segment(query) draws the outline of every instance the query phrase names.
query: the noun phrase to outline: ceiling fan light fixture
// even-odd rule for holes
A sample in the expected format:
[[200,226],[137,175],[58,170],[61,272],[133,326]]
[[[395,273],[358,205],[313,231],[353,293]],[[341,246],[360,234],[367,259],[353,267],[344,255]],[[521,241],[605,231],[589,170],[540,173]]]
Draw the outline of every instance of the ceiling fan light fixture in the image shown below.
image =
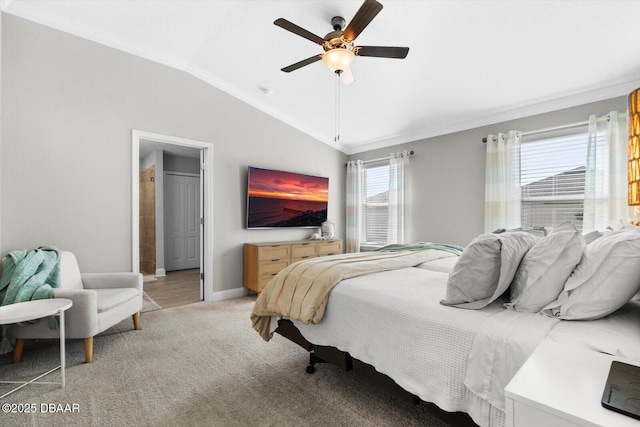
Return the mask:
[[347,68],[341,71],[339,71],[341,83],[346,85],[354,82],[354,78],[350,67],[347,67]]
[[351,50],[344,48],[334,48],[324,53],[322,57],[322,61],[330,68],[332,72],[340,71],[348,69],[350,65],[355,59],[355,54]]

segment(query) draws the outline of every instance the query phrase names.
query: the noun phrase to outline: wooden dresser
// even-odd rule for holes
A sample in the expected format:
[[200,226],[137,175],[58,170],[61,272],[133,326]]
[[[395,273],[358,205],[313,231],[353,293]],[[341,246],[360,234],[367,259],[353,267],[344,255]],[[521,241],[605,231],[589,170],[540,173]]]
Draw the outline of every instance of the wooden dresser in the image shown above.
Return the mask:
[[293,262],[311,258],[338,254],[342,253],[342,240],[307,240],[280,242],[244,243],[244,286],[253,291],[260,293],[269,281],[281,270]]

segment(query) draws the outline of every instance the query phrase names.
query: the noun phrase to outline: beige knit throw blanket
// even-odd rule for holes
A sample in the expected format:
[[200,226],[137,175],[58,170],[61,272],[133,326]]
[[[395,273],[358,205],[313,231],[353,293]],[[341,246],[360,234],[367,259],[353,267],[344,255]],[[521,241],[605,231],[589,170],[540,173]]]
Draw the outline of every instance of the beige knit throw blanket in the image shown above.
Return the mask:
[[257,299],[251,314],[252,325],[265,341],[269,341],[273,334],[277,317],[284,317],[301,321],[306,324],[316,324],[322,320],[329,295],[333,287],[342,280],[366,274],[415,266],[424,262],[455,255],[444,250],[429,249],[418,251],[375,252],[345,254],[311,259],[294,263],[282,270],[271,280]]

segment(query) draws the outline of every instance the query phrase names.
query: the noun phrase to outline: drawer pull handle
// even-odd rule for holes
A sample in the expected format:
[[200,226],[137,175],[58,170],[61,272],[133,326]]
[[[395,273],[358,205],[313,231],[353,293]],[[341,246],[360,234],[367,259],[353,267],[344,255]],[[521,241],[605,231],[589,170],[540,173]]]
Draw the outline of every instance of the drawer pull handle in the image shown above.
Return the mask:
[[306,259],[304,258],[309,258],[309,256],[304,256],[301,258]]
[[280,259],[273,259],[271,260],[272,262],[276,261],[280,261]]
[[271,276],[275,276],[278,274],[276,273],[272,273]]
[[271,245],[271,247],[280,247],[280,245]]
[[309,245],[309,243],[302,243],[302,245]]
[[327,255],[335,255],[335,253],[330,253]]

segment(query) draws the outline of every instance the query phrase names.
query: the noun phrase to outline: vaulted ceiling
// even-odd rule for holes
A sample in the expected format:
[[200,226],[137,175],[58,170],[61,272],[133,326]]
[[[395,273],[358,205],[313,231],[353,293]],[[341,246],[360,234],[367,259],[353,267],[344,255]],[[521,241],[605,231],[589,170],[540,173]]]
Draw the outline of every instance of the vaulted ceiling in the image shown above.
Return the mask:
[[335,142],[335,76],[321,61],[287,74],[279,69],[323,51],[320,46],[272,24],[280,16],[321,37],[332,30],[330,23],[332,16],[343,16],[349,23],[363,1],[323,1],[303,0],[281,1],[195,1],[5,0],[0,3],[3,12],[29,19],[190,73],[306,133],[345,152],[354,153],[623,95],[640,86],[640,1],[414,1],[380,0],[384,8],[356,40],[357,45],[408,46],[410,50],[406,60],[357,57],[351,67],[356,82],[340,87],[340,142]]

